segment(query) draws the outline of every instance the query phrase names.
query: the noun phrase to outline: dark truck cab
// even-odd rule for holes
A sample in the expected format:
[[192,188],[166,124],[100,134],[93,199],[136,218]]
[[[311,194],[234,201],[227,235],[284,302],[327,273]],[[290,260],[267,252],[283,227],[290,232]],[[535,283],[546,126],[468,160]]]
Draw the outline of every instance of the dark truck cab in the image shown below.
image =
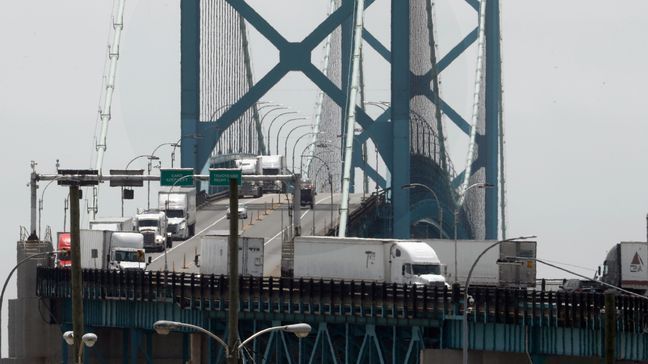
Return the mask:
[[301,206],[310,205],[311,210],[314,206],[314,202],[316,193],[315,189],[313,185],[309,183],[306,183],[302,184],[301,189],[300,196],[301,194],[300,202]]

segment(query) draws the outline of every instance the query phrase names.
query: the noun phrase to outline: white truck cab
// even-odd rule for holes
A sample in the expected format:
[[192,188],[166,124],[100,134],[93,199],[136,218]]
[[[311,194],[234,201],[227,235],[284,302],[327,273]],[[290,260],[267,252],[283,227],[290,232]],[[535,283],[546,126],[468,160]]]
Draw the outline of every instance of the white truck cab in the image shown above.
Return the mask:
[[156,210],[148,210],[137,214],[134,219],[134,228],[143,235],[143,241],[144,249],[162,251],[166,249],[167,243],[167,228],[168,224],[166,215],[164,212]]
[[418,242],[407,242],[399,241],[390,246],[391,272],[392,282],[422,285],[429,284],[446,284],[445,279],[441,273],[441,263],[434,250],[425,244]]
[[110,246],[110,262],[109,269],[124,270],[143,270],[146,268],[144,247],[143,240],[143,234],[131,232],[114,232],[111,237]]

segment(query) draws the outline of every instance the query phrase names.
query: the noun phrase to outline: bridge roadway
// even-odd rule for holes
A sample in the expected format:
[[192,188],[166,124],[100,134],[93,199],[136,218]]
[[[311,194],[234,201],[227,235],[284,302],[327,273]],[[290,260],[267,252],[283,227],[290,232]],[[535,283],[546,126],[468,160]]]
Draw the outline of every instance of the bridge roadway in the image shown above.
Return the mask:
[[[239,205],[245,205],[248,211],[248,218],[239,222],[239,233],[243,236],[264,238],[265,243],[264,252],[264,276],[280,276],[281,248],[281,231],[290,221],[288,214],[288,205],[285,194],[266,194],[259,198],[244,198],[239,200]],[[185,241],[174,241],[173,247],[166,252],[166,265],[169,271],[192,273],[200,272],[194,261],[195,254],[200,254],[200,248],[201,237],[215,230],[229,230],[229,221],[226,217],[226,213],[229,203],[229,199],[221,199],[204,206],[197,212],[196,235]],[[333,223],[337,224],[338,212],[341,194],[333,193],[333,204],[329,193],[321,193],[316,196],[313,211],[307,206],[302,207],[301,213],[302,235],[323,235],[331,225],[331,208],[332,208]],[[165,270],[165,252],[160,253],[147,253],[147,260],[151,256],[151,263],[146,270]],[[350,194],[350,213],[360,206],[362,194]]]

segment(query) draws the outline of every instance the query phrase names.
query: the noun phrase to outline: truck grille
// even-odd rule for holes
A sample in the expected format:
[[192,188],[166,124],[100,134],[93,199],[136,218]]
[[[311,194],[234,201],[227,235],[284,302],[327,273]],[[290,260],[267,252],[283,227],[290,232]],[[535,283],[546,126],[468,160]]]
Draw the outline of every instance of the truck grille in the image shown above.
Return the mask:
[[144,232],[143,235],[144,244],[147,245],[154,245],[155,243],[155,233],[153,232]]
[[167,228],[167,232],[174,234],[178,231],[177,230],[178,226],[176,225],[168,225]]

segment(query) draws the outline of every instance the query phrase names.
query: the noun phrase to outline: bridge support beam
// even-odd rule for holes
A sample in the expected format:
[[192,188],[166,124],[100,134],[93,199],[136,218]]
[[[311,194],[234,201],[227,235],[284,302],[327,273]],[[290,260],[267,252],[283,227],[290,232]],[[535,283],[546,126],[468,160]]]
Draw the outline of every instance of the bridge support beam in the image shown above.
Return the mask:
[[181,0],[181,118],[181,139],[181,167],[186,168],[193,168],[197,172],[203,167],[198,164],[197,146],[198,139],[188,137],[198,135],[198,127],[200,111],[200,41],[200,17],[200,2],[192,0]]
[[485,182],[496,187],[485,189],[485,239],[498,240],[498,235],[499,167],[499,155],[501,146],[499,145],[501,106],[501,68],[499,0],[488,0],[486,4],[486,98],[485,153],[486,157],[485,176]]
[[410,0],[391,0],[391,7],[391,111],[392,137],[391,141],[393,157],[389,168],[391,175],[391,189],[393,212],[393,238],[410,238],[409,197],[409,190],[400,187],[410,182],[410,64]]

